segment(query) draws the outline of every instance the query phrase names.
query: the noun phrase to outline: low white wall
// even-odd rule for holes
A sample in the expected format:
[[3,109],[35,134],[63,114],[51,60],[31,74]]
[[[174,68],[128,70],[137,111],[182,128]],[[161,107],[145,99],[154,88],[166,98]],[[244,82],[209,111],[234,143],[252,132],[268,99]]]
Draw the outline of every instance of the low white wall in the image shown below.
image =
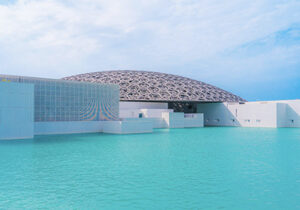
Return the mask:
[[134,121],[139,120],[143,122],[148,122],[152,123],[152,127],[155,128],[166,128],[168,127],[164,119],[162,118],[137,118],[139,119],[135,118],[123,118],[122,121]]
[[277,127],[277,104],[269,103],[271,104],[255,104],[247,103],[243,104],[233,103],[207,103],[203,104],[198,104],[198,112],[203,113],[204,115],[204,124],[208,126],[231,126],[254,127]]
[[204,103],[198,104],[198,112],[204,113],[204,124],[208,126],[231,126],[254,127],[300,127],[300,100],[289,100],[285,101],[271,101],[251,102],[247,102],[243,104],[235,103]]
[[103,122],[107,122],[105,121],[72,121],[70,122],[35,122],[34,125],[34,131],[35,135],[42,135],[59,134],[63,134],[82,133],[87,133],[102,132],[103,130]]
[[195,127],[202,127],[204,126],[203,119],[203,115],[202,113],[194,114],[185,114],[181,112],[166,112],[162,114],[162,117],[165,122],[167,127],[170,128],[176,128]]
[[278,101],[278,107],[279,105],[278,112],[278,123],[279,127],[300,127],[300,100],[290,100],[288,101]]
[[289,124],[287,118],[288,120],[287,112],[288,108],[287,104],[282,103],[278,103],[277,106],[277,127],[289,127],[288,124]]
[[197,109],[198,112],[204,114],[204,125],[209,126],[240,126],[236,118],[235,113],[233,115],[224,103],[200,103],[202,104],[198,104]]
[[[152,118],[156,118],[161,117],[161,113],[164,112],[168,111],[168,107],[168,103],[145,102],[120,102],[119,107],[119,117],[122,118],[139,118],[139,114],[142,113],[143,115],[143,117]],[[173,111],[174,110],[169,110],[169,111]]]
[[236,117],[238,121],[242,127],[277,127],[277,104],[267,103],[263,103],[259,104],[255,103],[247,103],[245,104],[238,104],[232,105],[228,104],[228,109],[229,109],[231,113],[235,113],[237,110],[237,117]]
[[141,113],[143,113],[143,117],[148,118],[162,118],[162,113],[165,112],[173,112],[173,110],[171,109],[140,109]]
[[184,113],[176,112],[165,112],[161,115],[164,117],[162,117],[165,121],[168,127],[171,128],[184,128]]
[[119,116],[121,119],[126,118],[139,118],[139,114],[141,113],[139,109],[120,109],[119,112]]
[[168,128],[167,124],[163,118],[148,118],[148,119],[152,120],[153,126],[153,128]]
[[121,134],[126,134],[145,133],[149,133],[153,132],[153,126],[152,122],[148,121],[141,120],[139,119],[135,119],[137,120],[119,121],[105,121],[103,125],[103,131],[104,133]]
[[184,127],[188,128],[189,127],[204,127],[204,117],[202,113],[198,113],[200,114],[185,114],[184,117]]
[[259,104],[276,104],[277,106],[277,127],[300,127],[300,100],[281,100],[277,101],[271,101],[251,102],[247,102],[249,103],[258,105]]

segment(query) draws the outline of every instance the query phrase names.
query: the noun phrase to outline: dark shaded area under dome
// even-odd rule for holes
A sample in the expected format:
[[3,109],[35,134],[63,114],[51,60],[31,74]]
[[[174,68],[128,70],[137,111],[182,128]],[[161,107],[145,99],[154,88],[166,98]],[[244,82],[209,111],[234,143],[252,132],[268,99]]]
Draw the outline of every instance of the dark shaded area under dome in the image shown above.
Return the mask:
[[66,80],[99,83],[118,84],[120,87],[120,101],[141,101],[164,102],[242,102],[247,101],[238,96],[214,86],[203,82],[180,76],[156,72],[125,70],[117,70],[115,71],[105,71],[81,74],[62,78]]

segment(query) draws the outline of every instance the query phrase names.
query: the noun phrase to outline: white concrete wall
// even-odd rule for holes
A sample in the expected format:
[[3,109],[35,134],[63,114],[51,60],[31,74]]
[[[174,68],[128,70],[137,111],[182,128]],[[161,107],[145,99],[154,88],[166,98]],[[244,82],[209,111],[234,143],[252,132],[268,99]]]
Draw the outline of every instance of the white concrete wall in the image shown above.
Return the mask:
[[281,127],[300,127],[300,100],[290,100],[286,101],[276,101],[279,107],[278,110],[278,126]]
[[139,118],[139,117],[140,112],[143,116],[143,118],[161,118],[163,112],[173,112],[173,110],[171,109],[120,109],[119,114],[119,116],[121,119],[126,118]]
[[184,113],[176,112],[165,112],[161,115],[163,115],[163,119],[164,119],[166,123],[169,128],[184,128]]
[[204,125],[203,115],[202,113],[194,114],[185,114],[181,112],[164,112],[162,117],[165,122],[167,127],[170,128],[176,128],[195,127],[203,127]]
[[281,103],[277,103],[277,127],[290,127],[286,125],[288,124],[288,123],[287,108],[288,110],[287,104]]
[[184,127],[188,128],[189,127],[204,127],[204,115],[201,113],[197,113],[199,114],[185,114],[184,117]]
[[143,113],[143,117],[148,118],[162,118],[162,113],[165,112],[173,112],[173,110],[171,109],[140,109],[141,113]]
[[204,113],[204,124],[208,126],[231,126],[254,127],[300,127],[300,100],[291,100],[287,101],[271,101],[251,102],[247,102],[243,104],[235,103],[206,103],[198,104],[198,112]]
[[152,123],[152,127],[155,128],[168,128],[168,127],[164,119],[162,118],[137,118],[139,119],[135,118],[125,118],[121,120],[124,121],[134,121],[139,120]]
[[[276,115],[277,127],[300,127],[300,100],[281,100],[277,101],[269,101],[253,102],[249,102],[246,104],[251,104],[254,106],[260,106],[263,104],[271,106],[271,104],[276,106]],[[269,110],[264,113],[269,114],[271,110]],[[267,115],[265,116],[268,117]]]
[[103,130],[103,122],[105,121],[72,121],[68,122],[35,122],[34,125],[34,134],[37,135],[43,135],[58,134],[62,134],[83,133],[91,133],[102,132]]
[[143,120],[144,119],[135,119],[137,120],[119,121],[105,121],[103,124],[103,131],[104,133],[121,134],[126,134],[145,133],[149,133],[153,132],[153,126],[152,122]]
[[198,104],[197,109],[198,112],[204,114],[204,125],[209,126],[240,126],[236,118],[235,113],[232,114],[228,108],[225,103],[200,103],[202,104]]
[[122,118],[138,118],[140,113],[144,114],[143,115],[143,117],[154,118],[161,117],[161,113],[166,111],[167,109],[168,111],[168,104],[166,103],[146,102],[120,102],[119,107],[119,117]]
[[164,119],[162,118],[149,118],[147,119],[151,119],[153,124],[153,128],[168,128],[168,127]]
[[244,104],[238,104],[232,105],[228,104],[229,109],[232,114],[236,112],[237,110],[237,115],[236,117],[238,121],[242,127],[277,127],[277,104],[267,104],[269,103],[263,104],[265,103],[257,104],[251,103],[248,103]]
[[34,84],[24,84],[8,82],[0,82],[0,140],[9,139],[20,139],[33,138],[34,132],[33,133],[34,121]]
[[139,118],[139,114],[141,113],[140,109],[120,109],[119,112],[119,118],[123,119],[124,118]]

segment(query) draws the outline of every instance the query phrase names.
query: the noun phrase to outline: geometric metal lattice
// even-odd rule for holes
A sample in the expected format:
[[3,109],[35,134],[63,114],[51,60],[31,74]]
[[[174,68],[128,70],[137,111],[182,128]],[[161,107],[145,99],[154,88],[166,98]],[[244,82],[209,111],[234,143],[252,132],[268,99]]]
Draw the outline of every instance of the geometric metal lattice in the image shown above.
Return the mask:
[[155,72],[143,71],[119,70],[121,71],[105,71],[81,74],[63,78],[65,80],[81,81],[88,82],[97,83],[118,84],[120,88],[120,101],[163,101],[168,102],[172,101],[201,102],[243,102],[245,100],[229,92],[203,82],[175,75]]

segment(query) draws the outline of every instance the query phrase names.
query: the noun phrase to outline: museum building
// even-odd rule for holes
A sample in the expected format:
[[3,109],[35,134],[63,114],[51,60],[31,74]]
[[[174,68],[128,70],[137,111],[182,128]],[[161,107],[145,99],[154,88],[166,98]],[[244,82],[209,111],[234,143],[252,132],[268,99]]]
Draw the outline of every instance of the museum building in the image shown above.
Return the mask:
[[37,135],[101,132],[119,134],[144,133],[150,133],[156,128],[178,128],[212,126],[274,127],[300,127],[300,100],[271,101],[263,102],[248,102],[244,99],[227,91],[206,83],[185,77],[162,73],[145,71],[138,71],[120,70],[118,71],[106,71],[82,74],[58,79],[50,79],[4,75],[0,75],[0,139],[15,139],[32,138]]

